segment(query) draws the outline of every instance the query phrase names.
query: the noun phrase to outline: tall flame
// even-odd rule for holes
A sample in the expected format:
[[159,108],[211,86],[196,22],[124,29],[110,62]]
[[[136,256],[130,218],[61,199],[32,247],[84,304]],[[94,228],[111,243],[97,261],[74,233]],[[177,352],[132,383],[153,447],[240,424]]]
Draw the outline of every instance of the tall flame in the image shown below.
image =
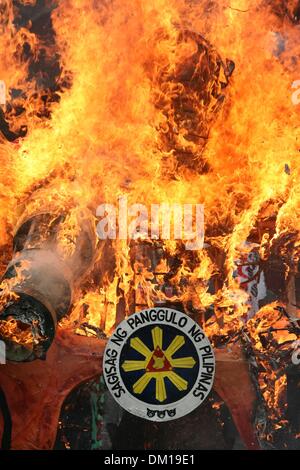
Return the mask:
[[[66,256],[71,252],[76,230],[76,214],[87,207],[93,210],[102,202],[116,204],[120,196],[127,196],[129,203],[192,203],[205,204],[206,249],[192,256],[184,250],[181,243],[166,242],[163,247],[167,255],[162,257],[156,269],[164,273],[167,268],[166,259],[174,256],[181,261],[168,278],[171,285],[182,287],[172,292],[171,298],[186,304],[192,299],[198,313],[214,304],[214,316],[206,323],[206,330],[211,337],[237,333],[244,327],[248,298],[233,275],[242,244],[258,231],[262,220],[274,217],[274,230],[256,238],[262,258],[266,259],[275,245],[285,249],[286,234],[293,234],[293,257],[299,257],[300,202],[300,169],[298,127],[300,107],[292,103],[292,83],[299,78],[298,2],[281,0],[217,0],[213,1],[179,0],[58,0],[1,0],[0,5],[0,78],[7,86],[7,101],[0,114],[0,192],[1,196],[0,221],[1,263],[3,270],[11,255],[9,246],[20,214],[32,214],[45,208],[54,214],[68,213],[59,237]],[[130,243],[113,241],[99,247],[99,256],[93,273],[77,294],[71,320],[77,323],[85,313],[89,323],[110,333],[122,298],[128,315],[130,308],[130,291],[135,288],[147,303],[164,296],[153,287],[153,273],[137,260],[130,262]],[[210,281],[219,276],[222,281],[213,294],[209,289]],[[248,327],[255,339],[255,327]],[[157,284],[165,282],[157,274]],[[180,284],[183,278],[189,279],[187,284]]]

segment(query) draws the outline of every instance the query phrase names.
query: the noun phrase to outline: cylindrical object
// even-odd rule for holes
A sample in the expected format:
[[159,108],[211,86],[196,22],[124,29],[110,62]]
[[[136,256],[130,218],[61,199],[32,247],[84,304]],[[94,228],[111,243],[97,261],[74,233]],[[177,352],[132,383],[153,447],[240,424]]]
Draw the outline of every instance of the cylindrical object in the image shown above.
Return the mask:
[[96,246],[96,234],[92,216],[86,211],[77,211],[66,215],[55,216],[50,213],[40,213],[21,221],[14,237],[14,256],[5,273],[2,282],[5,291],[9,291],[9,296],[2,301],[3,307],[0,313],[0,339],[6,343],[6,352],[7,360],[22,362],[44,357],[53,340],[57,323],[69,310],[74,289],[89,269],[93,262]]

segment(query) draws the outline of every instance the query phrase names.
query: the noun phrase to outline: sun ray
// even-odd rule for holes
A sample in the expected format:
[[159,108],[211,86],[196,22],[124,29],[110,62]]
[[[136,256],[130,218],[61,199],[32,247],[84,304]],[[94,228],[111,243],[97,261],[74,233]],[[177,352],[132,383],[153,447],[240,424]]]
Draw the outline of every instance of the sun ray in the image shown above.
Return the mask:
[[162,333],[162,329],[158,327],[156,327],[150,332],[152,333],[153,345],[155,350],[158,346],[161,350],[162,348],[162,340],[163,336]]
[[137,351],[141,354],[147,359],[145,360],[149,360],[152,354],[152,353],[148,348],[140,339],[141,338],[134,337],[136,338],[132,338],[130,342],[131,347]]
[[147,365],[147,361],[130,360],[126,360],[122,365],[122,369],[126,372],[135,371],[145,369],[146,365]]
[[141,394],[145,389],[150,381],[153,377],[153,375],[149,373],[145,373],[138,381],[134,383],[133,388],[134,393],[139,394]]
[[167,397],[165,383],[163,375],[158,375],[156,378],[156,399],[161,402],[165,401]]
[[165,351],[163,349],[163,329],[157,326],[151,330],[153,345],[153,349],[151,352],[149,349],[139,337],[132,338],[129,345],[143,356],[146,360],[125,360],[121,367],[126,372],[145,370],[145,373],[133,384],[133,392],[136,394],[142,394],[152,379],[155,379],[155,396],[157,401],[161,403],[167,399],[167,390],[165,382],[166,378],[180,391],[187,390],[189,382],[172,370],[178,368],[185,368],[190,369],[194,367],[196,363],[195,359],[191,356],[172,359],[172,357],[185,343],[185,338],[181,335],[177,335]]
[[179,335],[177,335],[169,346],[165,352],[165,354],[169,361],[173,354],[184,345],[185,341],[184,337]]
[[183,368],[193,368],[196,362],[193,357],[184,357],[182,358],[174,359],[170,358],[170,362],[172,367]]
[[167,376],[167,377],[176,387],[178,389],[182,391],[182,390],[186,390],[188,386],[188,382],[184,379],[182,378],[174,372],[169,372]]

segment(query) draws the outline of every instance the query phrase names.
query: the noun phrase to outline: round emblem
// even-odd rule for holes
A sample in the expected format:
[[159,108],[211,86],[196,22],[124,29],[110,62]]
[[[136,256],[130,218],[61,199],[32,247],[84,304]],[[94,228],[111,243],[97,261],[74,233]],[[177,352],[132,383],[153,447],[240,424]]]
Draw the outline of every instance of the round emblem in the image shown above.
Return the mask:
[[124,409],[135,415],[151,421],[167,421],[179,418],[191,412],[203,402],[211,390],[214,381],[215,363],[213,349],[207,337],[196,322],[181,312],[168,308],[151,308],[132,315],[122,322],[110,338],[105,349],[103,367],[105,380],[108,388],[115,399]]

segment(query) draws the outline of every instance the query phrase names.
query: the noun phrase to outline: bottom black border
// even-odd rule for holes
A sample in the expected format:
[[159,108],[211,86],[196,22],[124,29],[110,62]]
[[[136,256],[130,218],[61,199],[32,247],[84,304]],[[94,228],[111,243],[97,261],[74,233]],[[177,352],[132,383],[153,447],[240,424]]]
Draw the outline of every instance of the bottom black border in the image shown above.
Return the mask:
[[289,458],[294,460],[296,451],[230,451],[232,450],[224,451],[213,450],[189,451],[176,450],[170,451],[132,451],[0,451],[0,460],[1,470],[5,465],[20,464],[23,468],[25,463],[34,468],[38,466],[42,469],[47,468],[53,468],[54,465],[59,464],[60,468],[64,465],[69,466],[73,464],[77,468],[83,466],[92,465],[94,469],[113,466],[115,467],[138,468],[143,466],[152,467],[165,467],[169,465],[173,465],[188,468],[192,467],[199,468],[205,466],[213,468],[217,464],[221,469],[228,465],[234,467],[243,463],[250,465],[259,462],[261,469],[265,465],[268,469],[272,464],[272,459],[277,465],[283,463],[287,467]]

